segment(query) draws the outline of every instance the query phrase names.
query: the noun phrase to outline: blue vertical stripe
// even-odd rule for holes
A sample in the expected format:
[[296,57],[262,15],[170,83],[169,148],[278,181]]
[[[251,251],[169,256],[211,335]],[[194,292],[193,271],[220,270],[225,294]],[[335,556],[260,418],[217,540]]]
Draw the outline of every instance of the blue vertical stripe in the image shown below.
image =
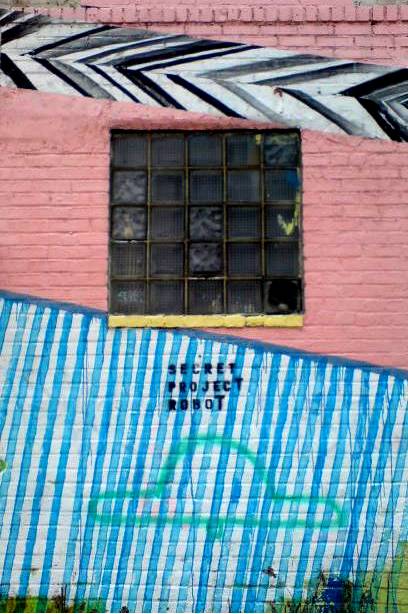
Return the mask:
[[51,446],[58,405],[61,393],[64,368],[67,355],[67,345],[72,323],[72,314],[65,313],[62,324],[62,332],[58,347],[58,351],[55,370],[55,376],[53,381],[51,395],[48,403],[47,414],[47,420],[35,488],[29,525],[29,529],[26,540],[25,551],[20,580],[19,594],[23,595],[27,593],[29,582],[34,548],[37,537],[37,532],[41,511],[41,505],[45,484]]
[[84,361],[87,344],[87,338],[91,319],[87,316],[82,316],[79,337],[75,351],[76,355],[72,381],[70,386],[62,439],[58,462],[55,488],[51,506],[51,512],[47,537],[44,559],[45,564],[42,570],[41,577],[39,595],[44,596],[48,595],[51,571],[52,567],[59,516],[61,505],[61,499],[64,485],[68,462],[73,424],[74,424],[78,397],[83,374]]

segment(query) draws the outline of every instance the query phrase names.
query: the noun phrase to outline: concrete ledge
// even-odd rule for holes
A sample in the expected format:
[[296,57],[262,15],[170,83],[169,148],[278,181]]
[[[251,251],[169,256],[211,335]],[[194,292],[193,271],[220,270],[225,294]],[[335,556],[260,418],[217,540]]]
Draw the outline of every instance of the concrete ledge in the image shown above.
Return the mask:
[[256,315],[252,316],[236,315],[231,315],[185,315],[181,316],[163,315],[149,315],[145,316],[135,315],[109,315],[108,320],[108,326],[113,328],[126,327],[157,328],[228,328],[261,327],[298,328],[303,326],[303,314],[277,315]]

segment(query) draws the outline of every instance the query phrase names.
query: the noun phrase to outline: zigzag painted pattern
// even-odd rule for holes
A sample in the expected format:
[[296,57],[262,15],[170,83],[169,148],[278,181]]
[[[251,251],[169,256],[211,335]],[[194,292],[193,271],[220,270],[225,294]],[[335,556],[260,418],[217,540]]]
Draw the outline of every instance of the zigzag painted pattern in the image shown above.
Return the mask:
[[[125,605],[132,611],[264,612],[267,603],[304,597],[322,571],[333,579],[370,579],[372,595],[378,594],[381,574],[408,536],[408,445],[407,376],[401,373],[256,344],[173,331],[107,329],[106,315],[4,295],[0,303],[0,454],[7,467],[0,475],[0,586],[3,594],[53,595],[65,584],[69,600],[100,602],[114,613]],[[227,389],[222,407],[169,411],[168,401],[181,384],[197,384],[197,393],[185,392],[185,400],[204,400],[206,380],[231,380],[227,364],[243,384]],[[208,375],[203,368],[206,364],[227,366],[225,374]]]
[[1,47],[0,66],[0,86],[26,88],[49,92],[136,102],[148,105],[168,107],[204,113],[275,122],[288,126],[401,141],[408,141],[408,69],[354,62],[236,43],[194,39],[183,35],[164,35],[148,31],[59,21],[42,16],[2,10],[0,14]]

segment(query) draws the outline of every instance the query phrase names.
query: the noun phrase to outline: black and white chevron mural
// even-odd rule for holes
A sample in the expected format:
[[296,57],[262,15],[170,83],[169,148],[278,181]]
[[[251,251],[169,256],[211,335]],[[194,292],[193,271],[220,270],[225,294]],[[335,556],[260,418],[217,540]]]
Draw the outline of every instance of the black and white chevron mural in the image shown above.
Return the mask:
[[44,16],[4,10],[0,12],[1,51],[0,60],[0,86],[35,89],[40,91],[138,103],[217,115],[273,122],[293,127],[401,141],[408,141],[408,69],[361,63],[238,43],[195,39],[182,35],[166,35],[145,30],[122,28],[86,23],[68,23]]

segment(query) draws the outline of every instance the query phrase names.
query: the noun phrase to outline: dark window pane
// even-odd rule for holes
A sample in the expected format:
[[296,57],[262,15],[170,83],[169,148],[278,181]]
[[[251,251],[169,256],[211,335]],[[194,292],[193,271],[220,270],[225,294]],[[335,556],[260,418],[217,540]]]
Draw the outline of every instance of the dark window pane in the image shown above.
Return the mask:
[[113,243],[111,246],[111,273],[113,276],[140,277],[145,275],[145,243]]
[[173,167],[184,167],[184,138],[179,136],[157,136],[152,138],[152,166]]
[[221,207],[191,207],[189,211],[190,221],[190,238],[194,240],[198,240],[202,239],[211,240],[222,238],[223,218],[223,211]]
[[269,238],[278,238],[285,237],[298,238],[298,222],[295,215],[295,209],[293,208],[272,207],[266,207],[266,236]]
[[286,133],[282,132],[273,134],[265,135],[264,140],[264,163],[268,166],[297,166],[299,163],[299,138],[297,133]]
[[183,185],[183,172],[154,172],[152,175],[152,199],[153,203],[173,203],[182,204],[184,200]]
[[111,283],[110,302],[110,309],[112,313],[129,314],[145,314],[145,282],[141,281],[135,282],[115,282],[117,281]]
[[262,295],[261,282],[253,281],[232,281],[228,283],[228,289],[227,293],[228,297],[228,313],[240,313],[245,314],[258,313],[262,313]]
[[152,207],[151,212],[151,238],[156,239],[184,239],[184,208],[168,207]]
[[170,276],[175,277],[183,275],[183,270],[184,248],[183,244],[170,244],[165,243],[161,244],[151,244],[151,256],[150,271],[152,277]]
[[222,269],[222,249],[221,244],[211,243],[194,243],[190,245],[189,254],[189,268],[190,274],[203,274],[216,275],[221,273]]
[[197,135],[193,135],[188,138],[189,152],[189,164],[192,166],[222,166],[222,142],[220,137],[216,135],[207,135],[199,134]]
[[266,171],[266,198],[267,202],[277,202],[281,201],[288,202],[294,202],[299,188],[299,178],[296,170],[282,170],[278,171]]
[[146,166],[147,158],[147,140],[145,136],[115,136],[113,140],[113,161],[115,166],[132,167],[137,167]]
[[216,280],[202,280],[198,281],[189,281],[189,313],[196,314],[211,314],[222,313],[223,309],[223,282]]
[[281,314],[299,312],[301,305],[301,286],[299,280],[280,279],[276,279],[265,283],[265,313],[272,314],[283,313]]
[[155,281],[150,283],[150,301],[149,312],[153,314],[157,314],[161,313],[166,314],[182,314],[184,311],[184,285],[182,281]]
[[266,257],[267,263],[267,274],[272,276],[276,275],[291,276],[295,276],[298,274],[299,266],[298,260],[299,256],[298,247],[298,243],[272,243],[267,245],[267,253]]
[[129,240],[144,239],[146,235],[146,209],[137,207],[116,207],[112,209],[112,238],[116,239]]
[[237,276],[242,277],[256,275],[260,275],[261,271],[261,250],[259,244],[241,243],[228,244],[228,274],[232,276]]
[[259,171],[253,170],[247,171],[228,171],[228,200],[234,202],[258,202],[260,199],[260,175]]
[[228,208],[228,238],[260,238],[261,233],[260,220],[260,210],[256,207],[236,207],[232,206]]
[[119,204],[145,204],[147,192],[146,188],[147,184],[147,177],[145,171],[115,171],[113,179],[113,202]]
[[259,163],[259,146],[256,141],[256,135],[246,135],[233,135],[227,137],[227,166],[245,166],[257,164]]
[[189,199],[192,204],[209,203],[220,203],[223,199],[223,176],[221,172],[215,171],[192,171],[190,174],[190,190]]

